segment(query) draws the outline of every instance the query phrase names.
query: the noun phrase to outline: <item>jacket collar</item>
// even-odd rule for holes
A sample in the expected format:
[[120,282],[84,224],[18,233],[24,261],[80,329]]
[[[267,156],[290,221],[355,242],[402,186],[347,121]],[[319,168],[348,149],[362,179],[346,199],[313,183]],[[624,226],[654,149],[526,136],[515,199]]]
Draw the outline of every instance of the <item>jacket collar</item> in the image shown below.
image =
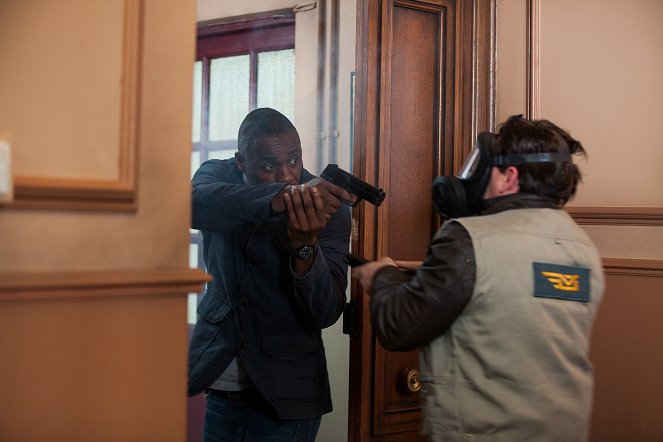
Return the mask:
[[486,200],[484,202],[486,208],[481,213],[481,215],[485,215],[497,213],[507,210],[529,208],[549,208],[556,209],[560,208],[556,202],[550,197],[526,193],[518,193]]

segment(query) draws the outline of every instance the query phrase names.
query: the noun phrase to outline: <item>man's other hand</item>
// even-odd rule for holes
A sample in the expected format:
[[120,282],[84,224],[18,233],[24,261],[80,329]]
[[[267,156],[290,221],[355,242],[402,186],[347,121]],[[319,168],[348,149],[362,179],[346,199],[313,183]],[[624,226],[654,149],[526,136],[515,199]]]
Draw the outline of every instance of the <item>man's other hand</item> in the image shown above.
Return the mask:
[[328,220],[325,201],[319,188],[311,187],[307,184],[296,186],[292,186],[290,193],[284,193],[283,198],[288,214],[288,234],[292,248],[296,248],[305,244],[314,245],[317,241],[318,234],[326,225]]

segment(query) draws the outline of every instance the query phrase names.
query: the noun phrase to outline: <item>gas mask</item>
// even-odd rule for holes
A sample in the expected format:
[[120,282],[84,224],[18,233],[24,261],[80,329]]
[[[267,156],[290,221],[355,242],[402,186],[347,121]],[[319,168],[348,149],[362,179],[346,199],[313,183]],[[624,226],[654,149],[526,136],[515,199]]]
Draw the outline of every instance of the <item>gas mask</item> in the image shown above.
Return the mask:
[[478,135],[476,144],[461,169],[459,174],[455,176],[439,176],[433,182],[433,202],[441,216],[446,219],[471,216],[480,212],[483,207],[483,197],[490,181],[492,167],[496,166],[501,168],[511,166],[516,166],[528,163],[557,162],[559,167],[564,162],[571,162],[569,151],[560,152],[517,154],[502,156],[495,156],[490,153],[497,150],[492,147],[498,142],[496,134],[488,132],[483,132]]

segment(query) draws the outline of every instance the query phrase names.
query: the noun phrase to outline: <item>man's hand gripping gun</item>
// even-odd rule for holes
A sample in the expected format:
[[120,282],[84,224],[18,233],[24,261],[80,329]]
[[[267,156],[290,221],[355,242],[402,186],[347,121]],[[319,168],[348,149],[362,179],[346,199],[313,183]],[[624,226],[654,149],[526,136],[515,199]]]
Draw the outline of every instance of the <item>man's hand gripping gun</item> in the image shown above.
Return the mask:
[[340,168],[335,164],[329,164],[322,173],[320,177],[344,189],[348,192],[357,197],[357,198],[352,206],[356,206],[362,198],[375,206],[379,206],[385,198],[386,194],[382,189],[379,189],[359,179]]

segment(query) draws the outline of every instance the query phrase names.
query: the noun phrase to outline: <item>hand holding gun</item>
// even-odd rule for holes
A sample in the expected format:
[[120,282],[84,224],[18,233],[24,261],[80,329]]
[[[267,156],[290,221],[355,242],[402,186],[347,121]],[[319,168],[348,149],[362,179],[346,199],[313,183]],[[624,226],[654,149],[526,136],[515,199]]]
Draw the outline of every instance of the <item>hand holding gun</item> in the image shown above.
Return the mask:
[[344,189],[348,192],[357,197],[354,203],[348,203],[353,207],[357,205],[360,200],[363,199],[377,207],[382,203],[386,195],[384,191],[373,186],[357,178],[351,174],[340,168],[335,164],[329,164],[325,169],[320,176],[331,183]]
[[344,259],[345,263],[351,267],[357,267],[366,263],[370,261],[360,256],[348,253],[344,255]]

